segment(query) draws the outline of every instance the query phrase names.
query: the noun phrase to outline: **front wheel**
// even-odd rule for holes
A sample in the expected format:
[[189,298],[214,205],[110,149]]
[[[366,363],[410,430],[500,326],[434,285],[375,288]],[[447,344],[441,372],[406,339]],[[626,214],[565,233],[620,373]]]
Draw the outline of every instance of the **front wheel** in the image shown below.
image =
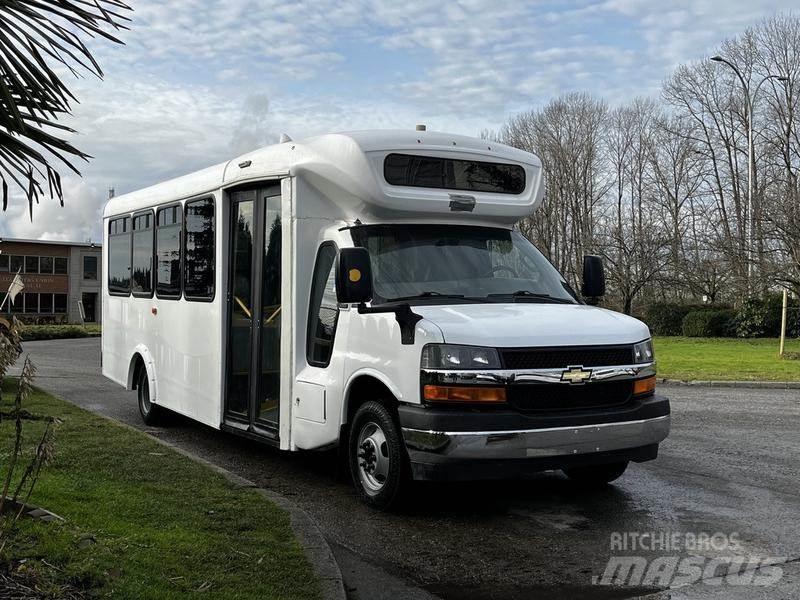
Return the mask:
[[409,485],[408,460],[397,423],[387,408],[378,402],[370,401],[361,406],[356,413],[351,426],[349,440],[349,461],[354,485],[361,499],[370,506],[380,509],[386,509],[396,502],[404,488]]
[[139,371],[139,374],[137,382],[138,404],[141,416],[145,424],[149,426],[156,426],[165,424],[166,420],[166,411],[161,407],[151,403],[149,389],[149,381],[146,370],[143,366]]
[[600,486],[611,482],[619,478],[625,471],[628,465],[628,461],[620,461],[622,462],[564,469],[563,471],[568,478],[580,484],[591,486]]

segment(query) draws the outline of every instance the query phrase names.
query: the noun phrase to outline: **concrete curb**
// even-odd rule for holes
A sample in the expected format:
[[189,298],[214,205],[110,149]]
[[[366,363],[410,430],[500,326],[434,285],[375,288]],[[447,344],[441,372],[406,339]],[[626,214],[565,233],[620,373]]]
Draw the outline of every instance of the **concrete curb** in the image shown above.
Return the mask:
[[320,583],[322,598],[329,600],[347,600],[341,571],[329,545],[316,523],[305,511],[290,500],[274,491],[258,487],[255,483],[240,476],[193,453],[142,430],[99,413],[91,413],[125,428],[143,434],[160,444],[200,464],[221,475],[234,487],[251,489],[289,513],[292,530],[311,565],[314,572]]
[[800,382],[755,381],[726,381],[704,380],[691,380],[691,381],[662,378],[658,382],[668,385],[732,388],[767,389],[800,389]]

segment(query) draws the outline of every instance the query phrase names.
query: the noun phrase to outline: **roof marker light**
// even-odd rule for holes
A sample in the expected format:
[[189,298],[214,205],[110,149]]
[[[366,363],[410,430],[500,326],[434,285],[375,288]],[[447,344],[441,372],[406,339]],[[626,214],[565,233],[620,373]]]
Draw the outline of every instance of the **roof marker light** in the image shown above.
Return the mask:
[[247,160],[238,164],[239,168],[245,168],[251,166],[252,162],[251,160]]

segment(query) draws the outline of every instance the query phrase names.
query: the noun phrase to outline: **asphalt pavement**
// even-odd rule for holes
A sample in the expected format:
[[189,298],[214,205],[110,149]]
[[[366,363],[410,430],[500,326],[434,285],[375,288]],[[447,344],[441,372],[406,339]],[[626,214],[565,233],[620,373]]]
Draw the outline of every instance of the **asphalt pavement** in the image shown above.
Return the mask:
[[[661,386],[672,402],[673,429],[655,461],[634,465],[614,484],[592,492],[578,488],[559,473],[539,474],[523,481],[417,485],[407,507],[397,513],[379,513],[359,503],[349,483],[337,475],[336,459],[331,453],[285,453],[178,417],[166,428],[148,428],[140,421],[135,396],[100,375],[100,339],[28,342],[24,346],[38,367],[37,385],[80,406],[140,428],[294,500],[316,520],[334,551],[351,599],[436,598],[463,600],[565,598],[688,598],[800,598],[800,390],[752,389]],[[652,560],[662,557],[668,565],[692,556],[707,561],[722,559],[722,569],[704,571],[699,581],[688,578],[684,587],[663,591],[665,579],[653,578]],[[648,562],[647,576],[627,579],[624,586],[593,585],[604,574],[611,558],[640,555]],[[780,571],[772,585],[752,585],[769,580],[768,569],[750,561],[748,586],[726,576],[726,557],[735,556],[756,560],[774,558]],[[649,534],[650,546],[629,545],[641,533]],[[663,539],[681,540],[677,547],[664,548]],[[716,534],[715,544],[703,543],[703,534]]]

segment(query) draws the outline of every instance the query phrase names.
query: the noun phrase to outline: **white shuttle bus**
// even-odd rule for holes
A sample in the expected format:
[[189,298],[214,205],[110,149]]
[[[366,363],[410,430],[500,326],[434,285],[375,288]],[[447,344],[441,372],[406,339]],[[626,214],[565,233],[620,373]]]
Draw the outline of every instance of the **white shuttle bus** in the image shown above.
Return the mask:
[[655,394],[655,362],[648,328],[638,320],[594,306],[606,287],[599,258],[586,256],[581,294],[577,293],[531,243],[513,229],[515,222],[534,211],[543,195],[542,163],[535,155],[493,142],[427,131],[374,131],[326,135],[299,142],[287,141],[249,153],[225,163],[109,200],[104,213],[102,370],[109,379],[137,392],[143,421],[155,425],[170,410],[225,431],[260,440],[286,451],[338,448],[347,455],[357,493],[370,505],[387,508],[411,480],[452,480],[517,477],[540,470],[561,469],[571,478],[588,483],[606,483],[621,475],[630,461],[653,460],[670,427],[669,400]]

